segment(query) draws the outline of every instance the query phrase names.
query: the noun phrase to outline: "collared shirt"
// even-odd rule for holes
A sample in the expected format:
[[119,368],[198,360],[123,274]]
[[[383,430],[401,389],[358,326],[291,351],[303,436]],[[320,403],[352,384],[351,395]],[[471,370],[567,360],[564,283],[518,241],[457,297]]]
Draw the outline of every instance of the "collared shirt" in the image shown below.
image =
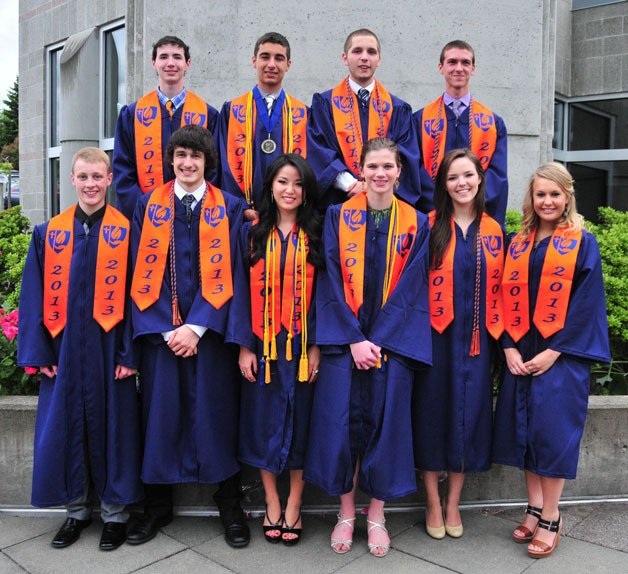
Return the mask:
[[171,100],[173,104],[173,110],[176,111],[180,107],[184,105],[186,97],[186,88],[184,87],[182,91],[178,94],[172,98],[169,98],[162,93],[158,86],[157,91],[159,100],[161,104],[165,106],[167,101]]
[[[459,114],[462,114],[466,108],[470,107],[471,97],[469,91],[465,95],[458,99],[460,103]],[[444,105],[448,107],[453,110],[453,102],[457,99],[454,98],[445,91],[443,98]]]
[[[192,192],[188,192],[175,180],[174,189],[176,195],[180,200],[189,193],[190,193],[194,196],[194,200],[190,206],[193,210],[203,197],[206,187],[206,183],[204,180],[200,186]],[[186,323],[185,325],[198,335],[200,339],[208,328],[205,327]],[[165,342],[168,342],[175,329],[162,333]]]
[[259,86],[260,85],[257,86],[261,95],[265,102],[267,101],[268,96],[272,96],[273,100],[273,104],[269,110],[269,115],[281,94],[282,90],[282,89],[272,93],[269,93],[262,90]]
[[100,220],[103,218],[106,210],[106,204],[90,215],[86,214],[82,209],[79,203],[77,203],[75,213],[75,217],[81,224],[86,229],[86,233]]
[[363,88],[367,89],[368,93],[369,91],[369,96],[371,95],[375,85],[375,81],[373,78],[373,81],[367,86],[361,86],[356,82],[349,76],[349,84],[353,92],[357,95],[358,91]]

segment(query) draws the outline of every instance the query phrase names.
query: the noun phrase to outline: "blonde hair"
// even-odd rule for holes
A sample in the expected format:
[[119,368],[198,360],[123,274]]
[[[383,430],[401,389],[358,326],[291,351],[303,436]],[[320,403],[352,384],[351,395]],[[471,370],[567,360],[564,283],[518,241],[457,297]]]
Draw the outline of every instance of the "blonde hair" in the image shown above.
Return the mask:
[[533,203],[533,193],[534,183],[537,178],[548,180],[556,184],[567,197],[567,202],[565,210],[556,226],[579,231],[583,226],[583,218],[577,211],[576,201],[574,189],[574,180],[571,175],[562,164],[555,162],[548,162],[538,167],[534,172],[529,180],[527,192],[524,199],[523,209],[522,233],[525,238],[538,228],[539,222],[539,218],[534,210]]
[[111,174],[111,162],[107,153],[100,149],[95,147],[84,147],[79,150],[73,155],[72,162],[72,174],[74,171],[74,167],[77,160],[82,160],[88,163],[104,163],[107,167],[107,172]]

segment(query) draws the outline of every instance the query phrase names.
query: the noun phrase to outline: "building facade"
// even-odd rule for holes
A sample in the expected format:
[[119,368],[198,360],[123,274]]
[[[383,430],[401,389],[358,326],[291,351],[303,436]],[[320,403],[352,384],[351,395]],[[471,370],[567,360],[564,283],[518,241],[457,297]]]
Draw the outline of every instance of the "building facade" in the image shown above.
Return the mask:
[[255,39],[269,30],[284,33],[292,45],[292,66],[285,79],[285,87],[300,100],[310,102],[312,93],[329,89],[347,74],[340,57],[345,36],[354,29],[367,26],[381,36],[382,60],[377,76],[388,89],[418,109],[436,98],[444,88],[437,68],[440,49],[451,39],[465,39],[475,48],[477,69],[471,85],[472,94],[505,119],[508,129],[510,196],[509,207],[519,208],[530,172],[541,162],[554,158],[569,164],[578,181],[578,199],[588,215],[599,203],[627,208],[626,174],[628,165],[627,121],[628,83],[628,2],[602,2],[594,0],[474,0],[447,4],[401,0],[383,9],[380,2],[320,0],[301,3],[298,10],[289,1],[266,4],[236,0],[174,3],[154,0],[20,0],[20,136],[21,200],[25,213],[37,224],[75,201],[68,176],[72,154],[83,145],[95,145],[111,152],[116,118],[120,107],[157,86],[151,63],[151,45],[166,33],[179,36],[191,46],[192,65],[186,84],[215,107],[251,88],[256,79],[250,62]]

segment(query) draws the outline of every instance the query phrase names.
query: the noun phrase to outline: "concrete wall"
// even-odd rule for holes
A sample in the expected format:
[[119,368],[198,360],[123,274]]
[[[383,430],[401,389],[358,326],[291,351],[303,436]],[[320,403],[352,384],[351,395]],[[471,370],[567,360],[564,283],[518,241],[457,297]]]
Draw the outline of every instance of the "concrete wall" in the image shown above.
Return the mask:
[[[575,481],[567,481],[564,498],[603,496],[628,496],[628,396],[606,397],[590,397],[589,414],[583,439],[581,444],[578,477]],[[0,397],[0,506],[6,505],[29,506],[33,457],[33,437],[37,397]],[[517,469],[504,466],[494,466],[489,472],[467,476],[463,496],[464,502],[524,500],[526,496],[522,472]],[[178,507],[209,507],[213,486],[188,485],[177,487],[175,502]],[[263,507],[263,495],[257,470],[246,468],[242,482],[250,488],[245,500],[245,507]],[[309,487],[305,490],[304,501],[305,505],[328,506],[337,506],[337,498],[324,496],[316,489]],[[396,504],[415,504],[424,500],[423,488],[419,485],[419,496],[407,497]],[[365,498],[361,494],[360,502],[366,502]]]
[[555,91],[560,94],[568,97],[571,93],[571,76],[572,54],[572,14],[571,10],[572,0],[557,0],[556,5],[557,12],[556,25],[555,80]]
[[571,96],[577,96],[623,92],[628,91],[628,1],[572,12],[573,33],[572,31]]
[[382,4],[360,0],[320,0],[300,3],[298,11],[287,1],[269,9],[267,4],[231,0],[178,3],[175,10],[170,0],[25,0],[20,3],[20,91],[22,148],[22,184],[25,211],[35,223],[44,219],[44,177],[45,159],[44,114],[45,46],[92,26],[101,25],[126,14],[128,61],[127,90],[129,102],[157,85],[150,63],[150,47],[155,40],[166,33],[179,35],[191,45],[193,64],[187,84],[216,107],[251,87],[256,82],[250,59],[255,39],[268,30],[279,30],[291,40],[293,65],[286,78],[286,88],[297,97],[309,103],[313,92],[328,89],[347,73],[340,58],[345,35],[358,27],[370,27],[381,37],[383,58],[378,76],[390,90],[418,109],[438,96],[444,85],[436,67],[441,47],[452,38],[469,40],[477,52],[477,73],[472,82],[472,94],[505,118],[509,133],[510,206],[518,208],[528,175],[540,162],[549,158],[553,117],[556,18],[563,13],[556,9],[567,0],[473,0],[449,3],[402,0],[386,6],[386,18],[377,17]]

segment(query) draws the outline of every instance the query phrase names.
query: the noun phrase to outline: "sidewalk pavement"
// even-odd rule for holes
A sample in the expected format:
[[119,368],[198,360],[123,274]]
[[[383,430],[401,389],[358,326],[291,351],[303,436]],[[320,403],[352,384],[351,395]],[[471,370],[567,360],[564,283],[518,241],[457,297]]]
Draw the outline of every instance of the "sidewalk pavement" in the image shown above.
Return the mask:
[[140,546],[125,545],[111,553],[97,550],[102,524],[96,519],[73,546],[60,550],[50,547],[51,540],[64,519],[63,513],[53,517],[15,516],[6,511],[0,512],[0,573],[124,574],[128,573],[157,574],[204,573],[281,574],[338,573],[347,574],[439,572],[520,574],[554,573],[585,574],[628,572],[628,502],[567,505],[561,507],[564,523],[563,537],[554,555],[547,559],[535,560],[528,557],[525,545],[514,544],[510,535],[523,514],[523,508],[501,508],[463,509],[464,537],[457,539],[432,540],[424,533],[424,511],[387,513],[387,522],[393,546],[387,558],[379,559],[369,556],[366,541],[366,516],[358,517],[353,549],[346,555],[335,555],[329,547],[330,533],[336,519],[334,515],[305,514],[303,540],[295,548],[268,544],[263,538],[260,518],[250,519],[252,539],[247,549],[233,550],[224,543],[219,519],[178,516],[150,542]]

